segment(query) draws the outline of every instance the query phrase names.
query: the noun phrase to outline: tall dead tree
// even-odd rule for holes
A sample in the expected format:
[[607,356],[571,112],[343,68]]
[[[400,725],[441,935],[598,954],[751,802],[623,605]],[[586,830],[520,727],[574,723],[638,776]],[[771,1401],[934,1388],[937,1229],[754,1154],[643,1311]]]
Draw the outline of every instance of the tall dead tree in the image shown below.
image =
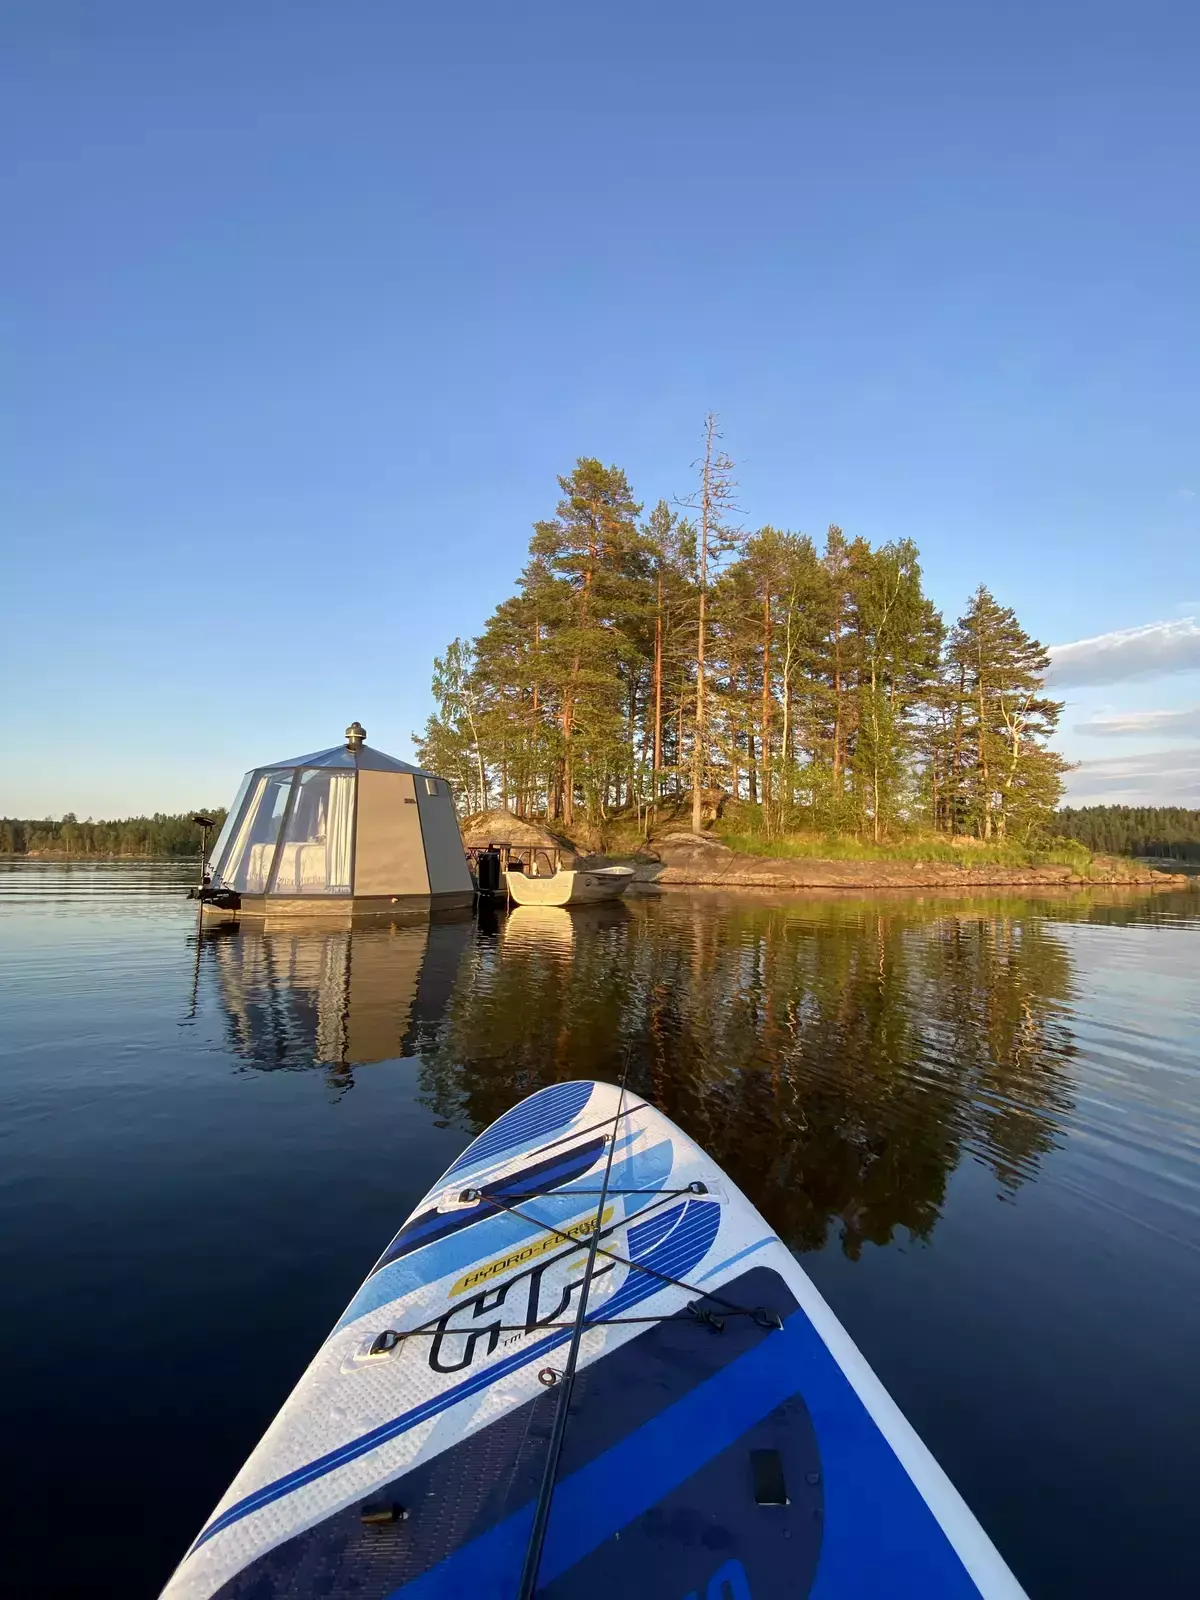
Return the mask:
[[731,521],[738,509],[734,502],[734,463],[720,447],[721,436],[714,412],[705,417],[703,454],[694,465],[700,471],[697,491],[680,503],[697,514],[697,572],[698,600],[696,702],[692,760],[692,828],[698,834],[702,825],[702,793],[707,764],[707,705],[706,682],[707,602],[709,580],[721,558],[738,547],[742,538],[741,530]]

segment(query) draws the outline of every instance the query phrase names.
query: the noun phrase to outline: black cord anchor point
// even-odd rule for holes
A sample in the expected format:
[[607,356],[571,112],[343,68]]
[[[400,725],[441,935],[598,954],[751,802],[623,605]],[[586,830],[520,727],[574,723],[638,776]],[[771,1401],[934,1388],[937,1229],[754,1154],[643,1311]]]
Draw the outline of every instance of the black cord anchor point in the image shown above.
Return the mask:
[[725,1320],[706,1308],[704,1308],[693,1302],[686,1305],[686,1311],[695,1321],[709,1327],[711,1331],[718,1334],[724,1332]]

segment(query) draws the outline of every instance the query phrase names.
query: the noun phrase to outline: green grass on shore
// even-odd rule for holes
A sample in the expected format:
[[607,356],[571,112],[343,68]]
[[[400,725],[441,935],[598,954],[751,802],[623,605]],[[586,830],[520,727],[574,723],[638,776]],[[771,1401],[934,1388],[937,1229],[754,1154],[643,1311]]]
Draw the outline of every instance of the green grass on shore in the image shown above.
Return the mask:
[[943,835],[911,837],[877,844],[844,834],[790,833],[772,837],[756,833],[721,833],[722,842],[738,853],[766,857],[822,860],[900,862],[914,864],[941,863],[966,867],[1004,867],[1065,866],[1085,876],[1094,858],[1089,850],[1070,841],[1057,841],[1043,848],[1033,848],[1013,841],[953,843]]
[[[1042,867],[1065,867],[1081,878],[1110,878],[1136,872],[1145,865],[1131,860],[1095,856],[1087,847],[1071,839],[1055,838],[1035,847],[1011,840],[986,844],[974,839],[952,840],[944,834],[928,832],[904,833],[878,844],[849,833],[798,829],[770,836],[760,829],[761,811],[746,804],[728,802],[721,817],[711,828],[716,837],[739,854],[766,858],[909,864],[938,864],[963,868],[993,868],[1014,870]],[[634,859],[645,845],[645,819],[628,812],[610,817],[584,847],[604,852],[611,858]],[[664,802],[653,822],[652,835],[691,830],[690,801]]]

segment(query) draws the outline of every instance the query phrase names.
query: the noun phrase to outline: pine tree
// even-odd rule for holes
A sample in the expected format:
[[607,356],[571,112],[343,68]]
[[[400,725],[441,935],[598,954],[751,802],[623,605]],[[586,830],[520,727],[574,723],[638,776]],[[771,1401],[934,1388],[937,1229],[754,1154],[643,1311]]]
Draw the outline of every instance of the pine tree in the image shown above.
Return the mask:
[[[452,776],[466,806],[484,806],[497,791],[504,806],[573,823],[581,803],[592,825],[625,807],[645,829],[671,781],[678,799],[690,784],[693,826],[700,825],[705,791],[713,786],[758,805],[766,834],[796,827],[857,832],[877,840],[925,823],[956,834],[971,829],[983,839],[1032,838],[1052,828],[1065,763],[1047,747],[1062,707],[1044,694],[1047,652],[982,588],[943,646],[943,621],[923,592],[918,554],[910,540],[874,548],[831,525],[820,553],[809,538],[765,526],[746,541],[734,523],[732,466],[708,417],[691,522],[660,501],[645,522],[623,471],[583,457],[560,485],[556,516],[536,525],[517,593],[499,604],[476,641],[456,640],[435,665],[436,710],[418,743],[422,761]],[[1110,821],[1105,835],[1127,839],[1131,825]]]
[[662,773],[665,765],[666,731],[670,720],[672,685],[677,675],[670,669],[678,663],[679,632],[694,610],[695,535],[690,523],[675,514],[665,500],[659,500],[642,531],[643,544],[648,552],[653,593],[653,636],[650,648],[651,664],[650,690],[652,711],[649,733],[651,748],[651,804],[658,805]]
[[543,715],[542,648],[546,599],[541,574],[527,572],[522,591],[497,607],[476,644],[476,676],[482,686],[482,744],[497,772],[501,806],[514,808],[520,816],[535,806],[544,775],[552,760],[553,741]]
[[774,771],[773,803],[764,810],[764,822],[768,833],[782,830],[792,820],[814,821],[815,792],[824,736],[824,698],[817,680],[818,665],[824,656],[828,577],[810,538],[786,534],[774,631],[779,705],[779,739]]
[[[577,777],[586,780],[590,813],[595,809],[597,769],[611,753],[619,732],[621,642],[612,625],[614,612],[626,601],[631,564],[641,548],[636,519],[641,511],[622,471],[591,458],[580,458],[572,475],[558,479],[562,496],[553,519],[536,524],[530,552],[567,586],[567,612],[547,639],[547,675],[557,689],[562,752],[551,801],[551,814],[573,823]],[[584,762],[577,772],[577,751],[582,746]]]
[[961,784],[970,818],[980,839],[1004,838],[1011,827],[1028,835],[1048,819],[1060,799],[1066,762],[1045,747],[1064,706],[1041,693],[1050,658],[1044,647],[1021,628],[1013,611],[998,604],[985,586],[980,586],[950,635],[947,653],[948,665],[958,677],[963,738],[974,759]]
[[856,722],[857,732],[853,763],[862,822],[869,825],[874,841],[880,841],[906,799],[906,777],[911,768],[914,745],[912,715],[937,673],[941,631],[940,618],[923,593],[916,546],[908,540],[859,553],[852,599],[860,665]]
[[[770,526],[764,526],[748,540],[739,566],[744,569],[755,598],[758,666],[757,681],[757,718],[758,767],[756,784],[754,761],[750,762],[751,799],[760,799],[768,826],[771,813],[777,716],[776,681],[778,644],[778,611],[782,597],[787,590],[792,551],[790,536]],[[753,757],[752,743],[748,754]]]
[[757,800],[757,750],[755,733],[759,671],[758,652],[760,637],[759,605],[752,574],[744,561],[732,563],[709,587],[708,619],[706,717],[711,776],[736,799],[741,799],[741,775],[746,771],[749,799]]

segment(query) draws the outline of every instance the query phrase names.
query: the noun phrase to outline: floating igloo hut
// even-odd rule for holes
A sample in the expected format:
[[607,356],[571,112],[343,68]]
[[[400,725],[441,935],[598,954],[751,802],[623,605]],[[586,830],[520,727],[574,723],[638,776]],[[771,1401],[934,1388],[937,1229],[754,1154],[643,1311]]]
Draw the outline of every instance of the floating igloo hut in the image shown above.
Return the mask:
[[297,915],[350,920],[354,915],[394,913],[397,909],[470,905],[473,891],[451,791],[445,780],[367,746],[365,730],[355,721],[347,730],[344,745],[256,768],[246,774],[212,852],[201,898],[207,914],[226,917]]

